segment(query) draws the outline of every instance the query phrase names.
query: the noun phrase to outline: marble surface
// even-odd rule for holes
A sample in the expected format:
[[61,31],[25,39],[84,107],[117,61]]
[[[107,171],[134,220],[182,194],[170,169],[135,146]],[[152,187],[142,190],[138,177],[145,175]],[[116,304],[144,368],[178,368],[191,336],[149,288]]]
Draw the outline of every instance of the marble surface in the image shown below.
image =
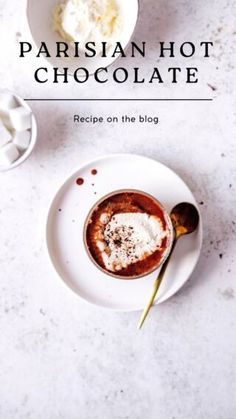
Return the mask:
[[[107,103],[76,102],[67,104],[59,102],[33,102],[32,106],[38,121],[39,133],[37,146],[31,158],[19,168],[0,175],[0,333],[0,419],[7,419],[234,419],[236,414],[236,290],[235,286],[236,254],[235,236],[236,232],[235,99],[232,92],[235,85],[235,0],[209,1],[165,0],[143,0],[135,40],[146,40],[150,45],[150,52],[145,62],[137,58],[135,65],[141,65],[145,74],[157,63],[156,43],[161,40],[181,42],[211,40],[215,43],[213,56],[207,61],[197,57],[192,61],[202,70],[199,85],[189,87],[167,83],[162,87],[134,87],[130,82],[119,87],[112,83],[102,88],[91,81],[85,85],[37,86],[33,79],[33,69],[45,61],[31,57],[19,60],[18,40],[29,40],[25,14],[25,1],[0,1],[0,19],[1,87],[10,88],[24,97],[90,97],[112,96],[135,97],[176,97],[182,95],[213,97],[214,102],[198,103],[115,103],[111,106]],[[152,310],[144,328],[140,333],[136,329],[139,313],[116,313],[100,310],[81,301],[59,280],[50,263],[45,248],[45,221],[48,207],[55,190],[72,169],[90,158],[112,152],[125,152],[138,153],[155,158],[175,170],[189,185],[201,205],[204,224],[204,240],[201,258],[189,282],[179,293],[167,302]],[[83,115],[146,114],[160,117],[159,125],[128,125],[74,126],[73,119],[74,112]],[[168,61],[159,61],[158,65],[164,72]],[[176,58],[175,64],[186,65],[182,59]],[[133,66],[133,61],[127,57],[127,65]]]

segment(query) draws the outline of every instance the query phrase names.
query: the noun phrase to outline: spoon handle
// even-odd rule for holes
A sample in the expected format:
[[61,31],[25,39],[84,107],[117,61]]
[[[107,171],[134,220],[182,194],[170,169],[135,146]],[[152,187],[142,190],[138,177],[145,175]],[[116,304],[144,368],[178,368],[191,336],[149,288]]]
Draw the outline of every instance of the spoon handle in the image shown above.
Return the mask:
[[177,238],[175,238],[169,255],[168,257],[162,266],[158,276],[155,281],[154,284],[153,288],[152,293],[146,306],[143,311],[138,325],[138,329],[142,329],[141,328],[152,306],[155,299],[157,293],[161,284],[167,267],[171,256],[175,247],[177,240]]

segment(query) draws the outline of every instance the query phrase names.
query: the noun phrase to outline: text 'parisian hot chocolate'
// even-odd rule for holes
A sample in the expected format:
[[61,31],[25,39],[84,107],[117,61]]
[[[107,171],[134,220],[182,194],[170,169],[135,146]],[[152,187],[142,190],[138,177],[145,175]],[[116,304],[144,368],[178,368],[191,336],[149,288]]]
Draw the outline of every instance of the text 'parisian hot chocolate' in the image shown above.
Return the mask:
[[106,198],[96,206],[89,217],[86,228],[86,243],[91,256],[100,267],[114,275],[125,277],[135,277],[147,274],[160,265],[167,253],[170,246],[171,238],[171,227],[165,212],[155,199],[148,195],[136,192],[123,192],[117,193]]

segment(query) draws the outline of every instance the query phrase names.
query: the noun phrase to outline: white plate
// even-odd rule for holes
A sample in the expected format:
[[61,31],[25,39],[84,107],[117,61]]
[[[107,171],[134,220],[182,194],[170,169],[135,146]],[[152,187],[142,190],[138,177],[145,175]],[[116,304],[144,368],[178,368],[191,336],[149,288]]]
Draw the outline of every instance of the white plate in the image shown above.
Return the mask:
[[[38,49],[41,45],[43,40],[46,44],[51,56],[46,58],[53,66],[61,68],[64,67],[69,67],[69,73],[73,74],[77,68],[86,67],[90,74],[93,74],[99,67],[106,67],[116,60],[118,56],[113,57],[109,56],[102,58],[100,56],[85,58],[82,53],[80,58],[56,58],[56,42],[62,42],[64,41],[57,32],[53,31],[53,13],[55,6],[65,2],[65,0],[27,0],[27,17],[30,30],[35,43]],[[120,9],[121,17],[122,22],[123,22],[121,34],[118,40],[124,49],[126,48],[135,30],[139,12],[139,4],[138,0],[117,0],[117,3]],[[89,40],[94,42],[94,39]]]
[[[83,241],[83,231],[84,223],[89,211],[96,201],[108,193],[121,189],[137,189],[149,193],[158,199],[169,211],[178,203],[185,201],[190,202],[197,206],[195,199],[188,187],[174,172],[159,162],[142,156],[126,154],[114,154],[97,159],[88,163],[74,172],[60,188],[53,200],[49,212],[47,222],[47,244],[50,257],[57,272],[69,287],[85,300],[96,305],[115,310],[129,311],[142,309],[146,303],[152,289],[153,282],[157,275],[157,271],[143,278],[134,280],[124,280],[116,279],[100,271],[92,262],[86,252]],[[199,229],[194,233],[180,239],[172,257],[157,297],[156,304],[163,302],[175,294],[184,284],[191,274],[199,258],[202,240],[202,224],[200,219]],[[84,185],[78,186],[76,182],[78,178],[84,178]],[[93,169],[98,170],[96,175],[90,174]]]

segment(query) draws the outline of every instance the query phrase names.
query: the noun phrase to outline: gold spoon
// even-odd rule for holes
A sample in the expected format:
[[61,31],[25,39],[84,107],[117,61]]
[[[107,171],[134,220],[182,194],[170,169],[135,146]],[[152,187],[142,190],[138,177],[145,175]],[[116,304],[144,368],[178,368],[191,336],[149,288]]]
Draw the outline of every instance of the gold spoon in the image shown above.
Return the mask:
[[172,247],[170,253],[168,257],[164,263],[156,280],[155,279],[153,290],[149,300],[143,312],[138,325],[138,327],[140,330],[152,306],[157,293],[160,286],[163,278],[170,259],[178,239],[182,236],[194,232],[197,228],[199,221],[199,214],[195,206],[189,203],[184,203],[177,204],[172,210],[170,216],[173,226],[175,235]]

